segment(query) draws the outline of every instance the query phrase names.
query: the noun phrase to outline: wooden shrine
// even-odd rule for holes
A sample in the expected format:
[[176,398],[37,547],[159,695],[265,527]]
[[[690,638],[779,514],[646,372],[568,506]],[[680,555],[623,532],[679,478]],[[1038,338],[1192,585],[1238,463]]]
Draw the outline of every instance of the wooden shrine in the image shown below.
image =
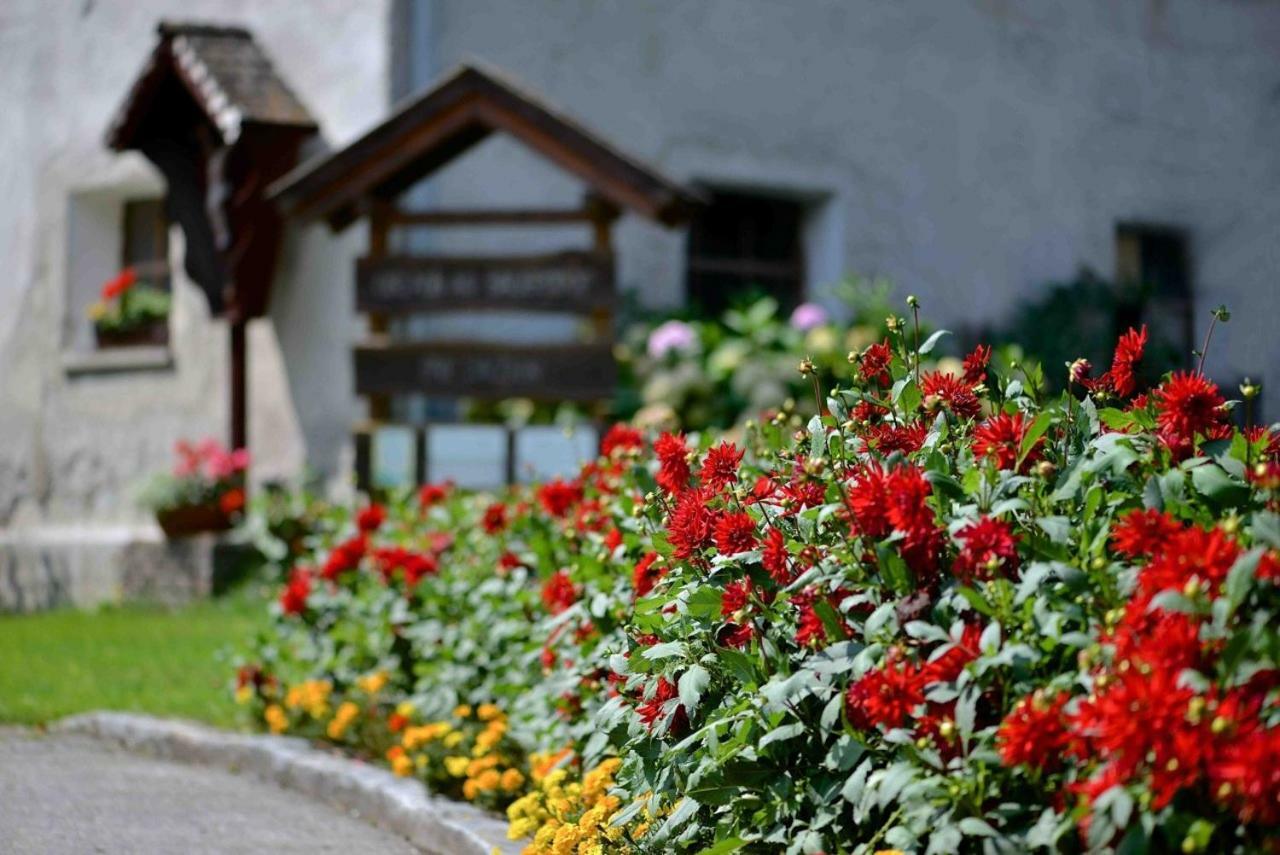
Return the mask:
[[159,41],[113,119],[106,141],[111,150],[139,150],[163,174],[167,188],[166,208],[170,219],[180,225],[185,237],[184,269],[207,296],[211,314],[228,319],[231,357],[229,386],[230,446],[247,446],[247,321],[265,314],[280,247],[284,221],[266,195],[267,186],[296,166],[302,145],[317,133],[317,125],[247,30],[241,27],[165,21],[158,25]]
[[[357,262],[354,279],[357,310],[368,315],[370,335],[353,352],[356,392],[368,398],[370,423],[357,430],[357,478],[363,487],[370,486],[371,436],[391,419],[391,395],[419,392],[436,396],[498,400],[517,397],[546,401],[603,402],[614,394],[613,317],[616,295],[611,226],[623,211],[632,211],[670,227],[682,224],[700,201],[695,193],[624,154],[560,112],[491,71],[466,64],[344,149],[302,165],[270,189],[287,217],[326,220],[336,232],[363,216],[369,221],[369,252]],[[587,185],[582,207],[572,209],[407,211],[397,202],[404,191],[437,171],[495,132],[504,132]],[[567,313],[590,319],[594,336],[581,343],[533,345],[484,344],[460,340],[406,341],[389,336],[389,320],[417,313],[496,310]],[[554,253],[489,257],[392,253],[390,234],[402,229],[495,226],[562,226],[577,224],[590,228],[590,245]],[[416,425],[417,479],[427,479],[426,425]],[[514,478],[511,444],[508,440],[507,481]]]

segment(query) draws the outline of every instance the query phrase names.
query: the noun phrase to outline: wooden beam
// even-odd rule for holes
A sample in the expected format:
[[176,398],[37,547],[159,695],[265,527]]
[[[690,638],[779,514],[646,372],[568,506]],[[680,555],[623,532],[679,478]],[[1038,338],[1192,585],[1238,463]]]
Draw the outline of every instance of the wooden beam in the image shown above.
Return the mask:
[[448,226],[592,223],[595,219],[594,211],[583,209],[495,209],[416,211],[397,211],[390,215],[392,224],[399,226]]

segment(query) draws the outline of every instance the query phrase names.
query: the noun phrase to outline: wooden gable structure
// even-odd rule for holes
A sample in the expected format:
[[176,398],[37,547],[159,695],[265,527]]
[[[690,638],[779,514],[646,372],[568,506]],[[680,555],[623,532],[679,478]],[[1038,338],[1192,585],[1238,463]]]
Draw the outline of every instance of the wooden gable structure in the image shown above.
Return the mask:
[[[615,289],[611,225],[623,211],[631,211],[671,228],[684,223],[702,201],[694,192],[621,151],[561,112],[493,71],[466,64],[396,110],[389,118],[343,149],[304,164],[271,188],[285,215],[301,220],[323,220],[340,231],[362,216],[370,220],[369,254],[358,261],[355,274],[356,306],[369,315],[371,337],[354,348],[356,392],[368,397],[371,423],[357,432],[357,475],[367,487],[371,438],[392,416],[392,396],[412,393],[493,400],[516,397],[601,404],[613,396],[616,377],[612,346]],[[588,187],[582,206],[574,209],[410,211],[399,208],[399,196],[493,134],[506,133]],[[390,318],[412,313],[496,310],[571,313],[591,319],[592,336],[582,342],[520,347],[464,341],[402,341],[389,336]],[[592,246],[548,254],[478,258],[389,254],[388,232],[400,228],[575,224],[591,227]],[[425,426],[417,425],[418,479],[427,478]],[[514,478],[510,435],[506,479]]]
[[266,312],[284,225],[279,212],[266,196],[267,186],[296,166],[302,144],[317,133],[317,124],[283,80],[246,28],[193,23],[161,22],[158,27],[159,40],[112,122],[105,141],[113,151],[139,150],[166,178],[168,215],[185,234],[184,268],[206,295],[212,314],[229,318],[231,334],[231,443],[240,448],[246,443],[245,322]]

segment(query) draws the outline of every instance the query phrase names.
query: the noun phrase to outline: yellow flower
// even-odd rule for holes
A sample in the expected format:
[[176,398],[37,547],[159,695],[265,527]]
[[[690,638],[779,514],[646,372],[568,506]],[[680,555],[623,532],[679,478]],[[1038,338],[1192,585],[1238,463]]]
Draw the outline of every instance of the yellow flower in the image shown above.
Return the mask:
[[450,756],[443,759],[445,767],[449,775],[456,778],[465,776],[468,766],[471,762],[469,757],[463,756]]
[[477,717],[483,721],[491,721],[503,716],[501,711],[495,704],[487,703],[479,706],[476,711]]
[[238,688],[235,693],[235,700],[237,704],[243,705],[248,703],[254,698],[254,688],[250,685],[246,685]]
[[453,711],[453,716],[456,718],[466,718],[470,716],[472,712],[470,705],[462,704],[455,707]]
[[357,704],[347,701],[340,705],[334,717],[327,726],[326,732],[329,738],[336,740],[341,739],[350,724],[358,717],[360,709]]
[[444,747],[451,749],[456,747],[464,738],[464,734],[457,731],[446,734],[443,740]]
[[399,777],[407,777],[412,774],[414,767],[413,761],[407,756],[402,755],[392,760],[392,770],[395,775]]
[[384,671],[379,671],[372,674],[362,677],[357,680],[357,684],[360,689],[366,693],[372,695],[377,693],[385,687],[389,679],[388,674]]
[[524,783],[524,776],[518,769],[510,768],[502,773],[501,785],[502,789],[509,792],[517,790]]
[[264,713],[264,717],[269,729],[273,733],[282,733],[288,728],[288,718],[283,708],[276,704],[272,704],[265,709]]
[[396,713],[407,718],[413,715],[416,709],[413,703],[409,701],[403,701],[396,706]]

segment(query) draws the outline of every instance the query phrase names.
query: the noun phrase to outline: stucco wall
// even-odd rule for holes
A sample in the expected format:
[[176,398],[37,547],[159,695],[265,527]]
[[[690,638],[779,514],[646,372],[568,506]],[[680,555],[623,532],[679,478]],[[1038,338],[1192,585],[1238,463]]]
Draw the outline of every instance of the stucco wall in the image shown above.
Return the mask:
[[[68,210],[75,195],[109,199],[160,187],[159,178],[141,156],[110,154],[101,142],[109,120],[156,42],[155,25],[161,17],[247,25],[335,143],[343,143],[383,115],[388,101],[390,0],[350,3],[342,0],[57,0],[10,0],[0,5],[0,222],[0,255],[6,266],[0,281],[0,483],[0,527],[71,521],[127,522],[141,517],[129,495],[140,476],[168,465],[173,444],[178,437],[226,436],[226,324],[210,320],[202,297],[181,273],[176,278],[170,363],[124,371],[68,370],[94,364],[73,352],[80,307],[67,306],[69,258],[79,257],[69,239]],[[308,291],[304,277],[349,269],[352,244],[312,232],[290,234],[287,252],[300,275],[279,278],[277,308],[290,319],[290,331],[279,336],[269,319],[251,326],[251,438],[264,476],[297,469],[314,434],[317,456],[322,462],[339,456],[331,420],[345,433],[354,403],[344,376],[351,310],[332,299],[337,286]],[[283,366],[312,360],[315,374],[296,386]],[[180,234],[174,230],[173,261],[181,258]],[[316,428],[324,407],[339,414]],[[103,268],[102,281],[116,271]]]
[[[1015,301],[1088,265],[1107,277],[1114,271],[1114,225],[1121,219],[1183,226],[1190,231],[1200,338],[1211,306],[1226,301],[1236,315],[1212,353],[1208,367],[1223,380],[1249,372],[1272,381],[1270,415],[1280,415],[1280,246],[1276,228],[1280,175],[1280,3],[1189,0],[1080,0],[1073,2],[814,0],[786,4],[768,0],[543,0],[531,4],[490,0],[416,2],[417,40],[429,46],[429,61],[418,65],[419,84],[471,56],[508,70],[601,132],[683,179],[759,186],[800,193],[816,200],[810,260],[813,285],[844,271],[885,274],[921,297],[931,320],[950,326],[979,328],[1001,319]],[[497,198],[573,200],[573,192],[550,170],[528,171],[500,145],[490,145],[441,177],[429,193],[443,205]],[[684,285],[682,240],[629,217],[619,229],[622,280],[656,305],[678,302]]]

